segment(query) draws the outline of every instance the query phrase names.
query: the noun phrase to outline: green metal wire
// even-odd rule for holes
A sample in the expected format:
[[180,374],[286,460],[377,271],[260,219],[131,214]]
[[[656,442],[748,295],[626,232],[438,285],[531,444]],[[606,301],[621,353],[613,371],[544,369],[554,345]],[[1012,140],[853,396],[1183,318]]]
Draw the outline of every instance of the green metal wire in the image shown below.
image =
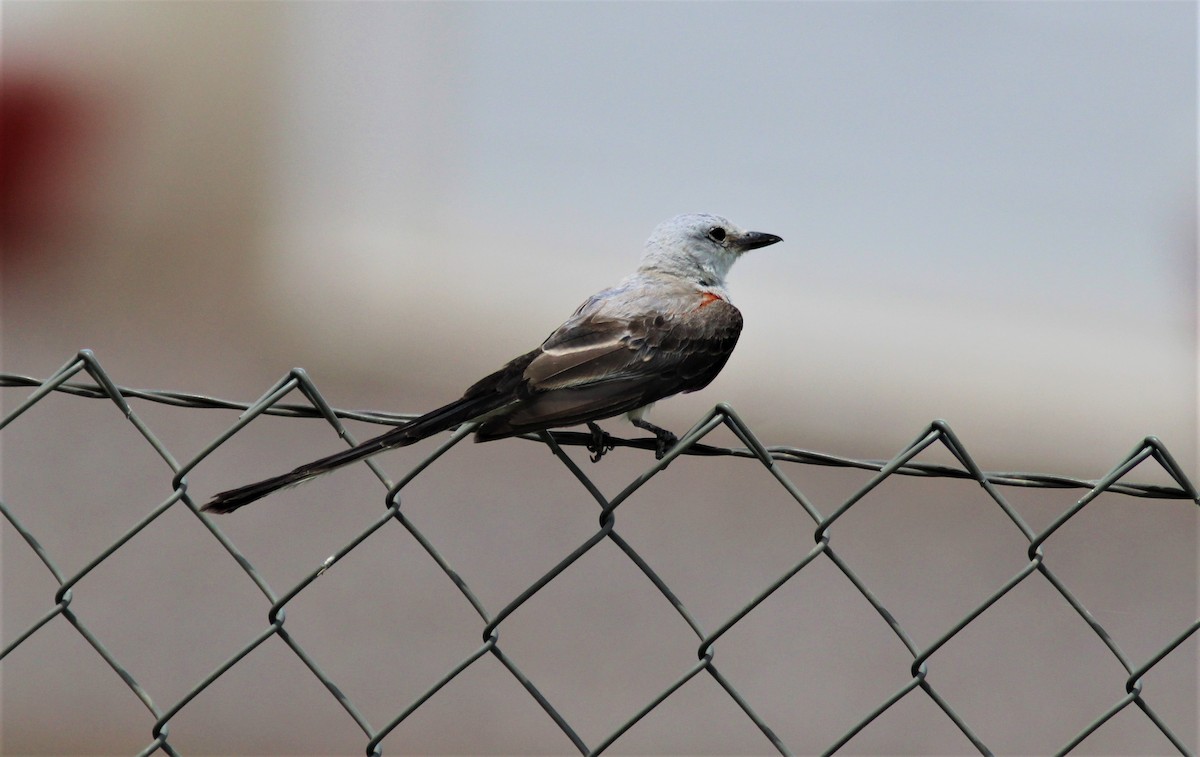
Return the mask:
[[[111,400],[165,463],[173,493],[69,577],[9,505],[0,501],[0,513],[47,568],[58,584],[50,608],[0,650],[0,661],[60,616],[73,626],[151,713],[150,741],[139,754],[177,753],[169,738],[169,723],[205,690],[271,638],[278,637],[296,655],[363,732],[365,754],[381,755],[389,734],[432,699],[449,682],[490,654],[516,679],[579,754],[600,754],[697,675],[710,675],[779,754],[793,754],[775,730],[717,665],[719,645],[725,634],[812,564],[826,560],[846,577],[911,654],[910,679],[831,742],[825,753],[834,753],[903,699],[921,690],[981,754],[992,753],[980,736],[933,684],[928,675],[939,650],[1009,592],[1035,574],[1043,576],[1102,641],[1126,671],[1125,694],[1065,743],[1059,753],[1070,752],[1131,703],[1184,755],[1189,749],[1144,696],[1145,675],[1200,629],[1199,619],[1140,663],[1132,660],[1052,570],[1043,549],[1055,532],[1105,492],[1152,499],[1200,501],[1197,490],[1159,439],[1147,437],[1107,474],[1095,481],[1056,475],[982,471],[946,422],[933,421],[891,460],[860,460],[788,447],[766,447],[731,407],[719,404],[706,414],[663,459],[652,463],[613,498],[607,498],[563,448],[590,444],[592,435],[570,431],[541,432],[522,437],[545,445],[596,502],[599,510],[596,530],[502,607],[491,611],[403,508],[400,493],[406,486],[473,430],[469,423],[459,428],[393,483],[373,461],[366,461],[382,484],[384,508],[377,517],[301,580],[280,593],[272,588],[258,569],[224,535],[217,520],[201,513],[188,492],[188,478],[208,456],[260,415],[324,419],[349,446],[356,442],[341,420],[396,424],[414,416],[332,408],[303,369],[292,370],[254,402],[243,403],[179,392],[132,389],[115,384],[92,352],[83,350],[47,379],[0,373],[0,387],[31,387],[35,389],[0,421],[3,430],[52,393]],[[590,746],[511,656],[505,653],[500,638],[507,618],[575,562],[605,540],[615,544],[697,636],[697,660],[611,731]],[[479,616],[482,642],[377,729],[288,629],[286,606],[341,560],[394,523],[415,540]],[[70,606],[78,582],[166,512],[179,507],[193,513],[266,598],[267,625],[171,705],[163,709]],[[683,454],[755,459],[814,524],[814,546],[711,631],[707,631],[654,568],[617,530],[618,508]],[[1027,565],[923,648],[834,548],[837,521],[892,475],[974,480],[1027,540]],[[188,408],[242,410],[237,420],[188,461],[178,461],[129,404],[130,398]],[[826,516],[821,513],[784,471],[782,464],[837,466],[872,471],[876,474]],[[1086,489],[1083,495],[1039,533],[1030,528],[999,492],[1001,486]],[[1152,486],[1122,480],[1136,466],[1153,460],[1176,485]],[[914,462],[917,455],[935,444],[944,447],[958,463],[957,467]],[[720,426],[726,428],[745,446],[734,448],[709,446],[701,441]],[[654,449],[654,439],[611,439],[615,446]],[[306,401],[302,404],[284,402],[295,391]],[[71,380],[83,374],[92,384]]]

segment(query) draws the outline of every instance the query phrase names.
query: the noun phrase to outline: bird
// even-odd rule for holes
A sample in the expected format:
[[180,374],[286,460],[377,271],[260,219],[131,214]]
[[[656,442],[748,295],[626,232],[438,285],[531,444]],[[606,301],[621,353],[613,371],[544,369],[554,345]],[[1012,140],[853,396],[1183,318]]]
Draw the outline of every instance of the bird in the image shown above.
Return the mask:
[[473,435],[478,443],[554,428],[586,424],[593,434],[592,461],[597,461],[610,446],[596,421],[624,414],[636,427],[654,434],[658,459],[678,440],[671,432],[645,420],[648,409],[660,399],[705,388],[725,366],[743,329],[743,316],[732,303],[725,282],[730,268],[744,253],[783,241],[778,235],[744,230],[719,215],[681,214],[657,225],[647,240],[637,270],[617,284],[589,297],[540,344],[469,387],[461,398],[351,448],[298,467],[290,472],[217,494],[201,508],[210,513],[230,513],[277,490],[303,483],[340,467],[390,449],[406,446],[469,421],[478,423]]

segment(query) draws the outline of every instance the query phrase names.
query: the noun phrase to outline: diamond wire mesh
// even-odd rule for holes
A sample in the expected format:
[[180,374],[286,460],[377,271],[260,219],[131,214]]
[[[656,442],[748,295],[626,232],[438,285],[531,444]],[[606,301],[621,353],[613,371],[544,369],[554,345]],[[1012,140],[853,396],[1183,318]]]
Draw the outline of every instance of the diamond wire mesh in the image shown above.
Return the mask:
[[[32,386],[37,388],[0,421],[3,430],[52,392],[111,400],[172,472],[171,494],[74,574],[68,575],[6,503],[0,500],[0,513],[48,569],[58,584],[50,610],[3,644],[0,661],[61,615],[136,695],[153,717],[149,741],[139,754],[178,754],[169,737],[169,723],[201,693],[267,640],[278,636],[363,731],[367,755],[381,755],[383,739],[457,676],[488,654],[504,666],[581,754],[601,753],[696,675],[710,675],[776,751],[790,755],[790,749],[715,662],[716,643],[764,601],[817,560],[827,560],[848,579],[912,655],[911,678],[827,746],[825,753],[836,753],[861,730],[919,688],[982,755],[992,750],[928,679],[930,658],[990,607],[1035,573],[1041,574],[1108,649],[1126,672],[1123,696],[1113,702],[1058,750],[1067,754],[1131,704],[1182,754],[1190,753],[1187,746],[1153,706],[1143,690],[1147,673],[1200,629],[1200,618],[1179,630],[1169,642],[1142,659],[1132,659],[1045,562],[1045,540],[1105,492],[1148,498],[1188,500],[1200,506],[1200,494],[1162,443],[1152,436],[1142,441],[1101,479],[1090,481],[1061,476],[983,472],[949,426],[935,420],[890,461],[862,461],[785,447],[765,447],[731,408],[720,404],[695,425],[666,457],[644,470],[613,498],[606,498],[562,447],[588,444],[591,435],[574,432],[543,432],[536,435],[599,505],[598,529],[502,608],[492,612],[402,510],[400,492],[432,463],[471,432],[470,424],[461,427],[393,484],[373,461],[366,462],[388,489],[385,512],[303,579],[280,593],[189,495],[187,475],[215,450],[259,415],[324,418],[350,445],[355,441],[341,422],[342,418],[387,423],[410,417],[334,410],[300,368],[291,372],[255,402],[248,405],[184,393],[136,390],[117,386],[90,351],[83,350],[47,380],[0,373],[0,386]],[[317,579],[392,520],[400,524],[454,584],[482,622],[481,644],[383,725],[375,727],[286,628],[286,606]],[[599,543],[612,542],[652,584],[697,637],[696,662],[602,739],[588,744],[536,684],[499,645],[499,630],[509,616]],[[181,506],[193,513],[269,601],[268,626],[173,703],[161,706],[73,609],[74,589],[81,580],[167,511]],[[616,529],[615,510],[680,455],[727,455],[755,460],[815,523],[815,546],[715,628],[705,629],[668,585]],[[891,476],[958,478],[975,481],[1028,543],[1024,567],[930,643],[921,647],[832,545],[835,522]],[[129,397],[191,408],[242,409],[238,421],[190,459],[180,463],[128,403]],[[860,468],[876,473],[829,514],[821,513],[779,466],[785,462]],[[1087,489],[1086,493],[1041,531],[1031,528],[997,489],[1001,486]],[[1122,481],[1127,474],[1144,461],[1156,462],[1176,486],[1143,485]],[[699,441],[723,425],[746,445],[740,449],[709,446]],[[937,445],[949,451],[960,467],[916,462],[918,454]],[[612,440],[618,446],[653,448],[652,439]],[[285,404],[281,400],[298,390],[312,405]],[[93,385],[69,381],[81,373],[91,377]]]

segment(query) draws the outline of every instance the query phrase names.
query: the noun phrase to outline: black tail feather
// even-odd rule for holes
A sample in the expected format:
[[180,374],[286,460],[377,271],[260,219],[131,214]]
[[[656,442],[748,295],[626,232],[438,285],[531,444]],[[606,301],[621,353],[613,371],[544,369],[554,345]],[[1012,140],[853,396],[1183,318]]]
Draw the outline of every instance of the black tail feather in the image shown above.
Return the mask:
[[232,512],[265,496],[277,490],[302,483],[315,477],[315,475],[305,476],[294,471],[285,474],[234,489],[221,492],[201,508],[202,511],[221,514]]
[[492,396],[486,397],[464,398],[428,413],[401,427],[393,429],[351,448],[303,465],[287,473],[244,486],[218,493],[200,509],[206,512],[229,513],[283,488],[301,484],[343,466],[389,449],[406,446],[475,418],[504,404],[507,399]]

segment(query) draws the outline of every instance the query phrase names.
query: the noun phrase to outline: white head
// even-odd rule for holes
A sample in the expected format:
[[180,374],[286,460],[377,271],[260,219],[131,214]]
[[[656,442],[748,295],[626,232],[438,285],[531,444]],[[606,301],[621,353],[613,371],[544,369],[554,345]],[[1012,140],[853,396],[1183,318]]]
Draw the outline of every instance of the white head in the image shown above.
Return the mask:
[[657,226],[647,241],[639,268],[639,272],[660,272],[692,279],[704,286],[723,287],[725,278],[734,261],[744,252],[781,241],[777,235],[744,230],[722,217],[708,214],[684,214],[665,221]]

